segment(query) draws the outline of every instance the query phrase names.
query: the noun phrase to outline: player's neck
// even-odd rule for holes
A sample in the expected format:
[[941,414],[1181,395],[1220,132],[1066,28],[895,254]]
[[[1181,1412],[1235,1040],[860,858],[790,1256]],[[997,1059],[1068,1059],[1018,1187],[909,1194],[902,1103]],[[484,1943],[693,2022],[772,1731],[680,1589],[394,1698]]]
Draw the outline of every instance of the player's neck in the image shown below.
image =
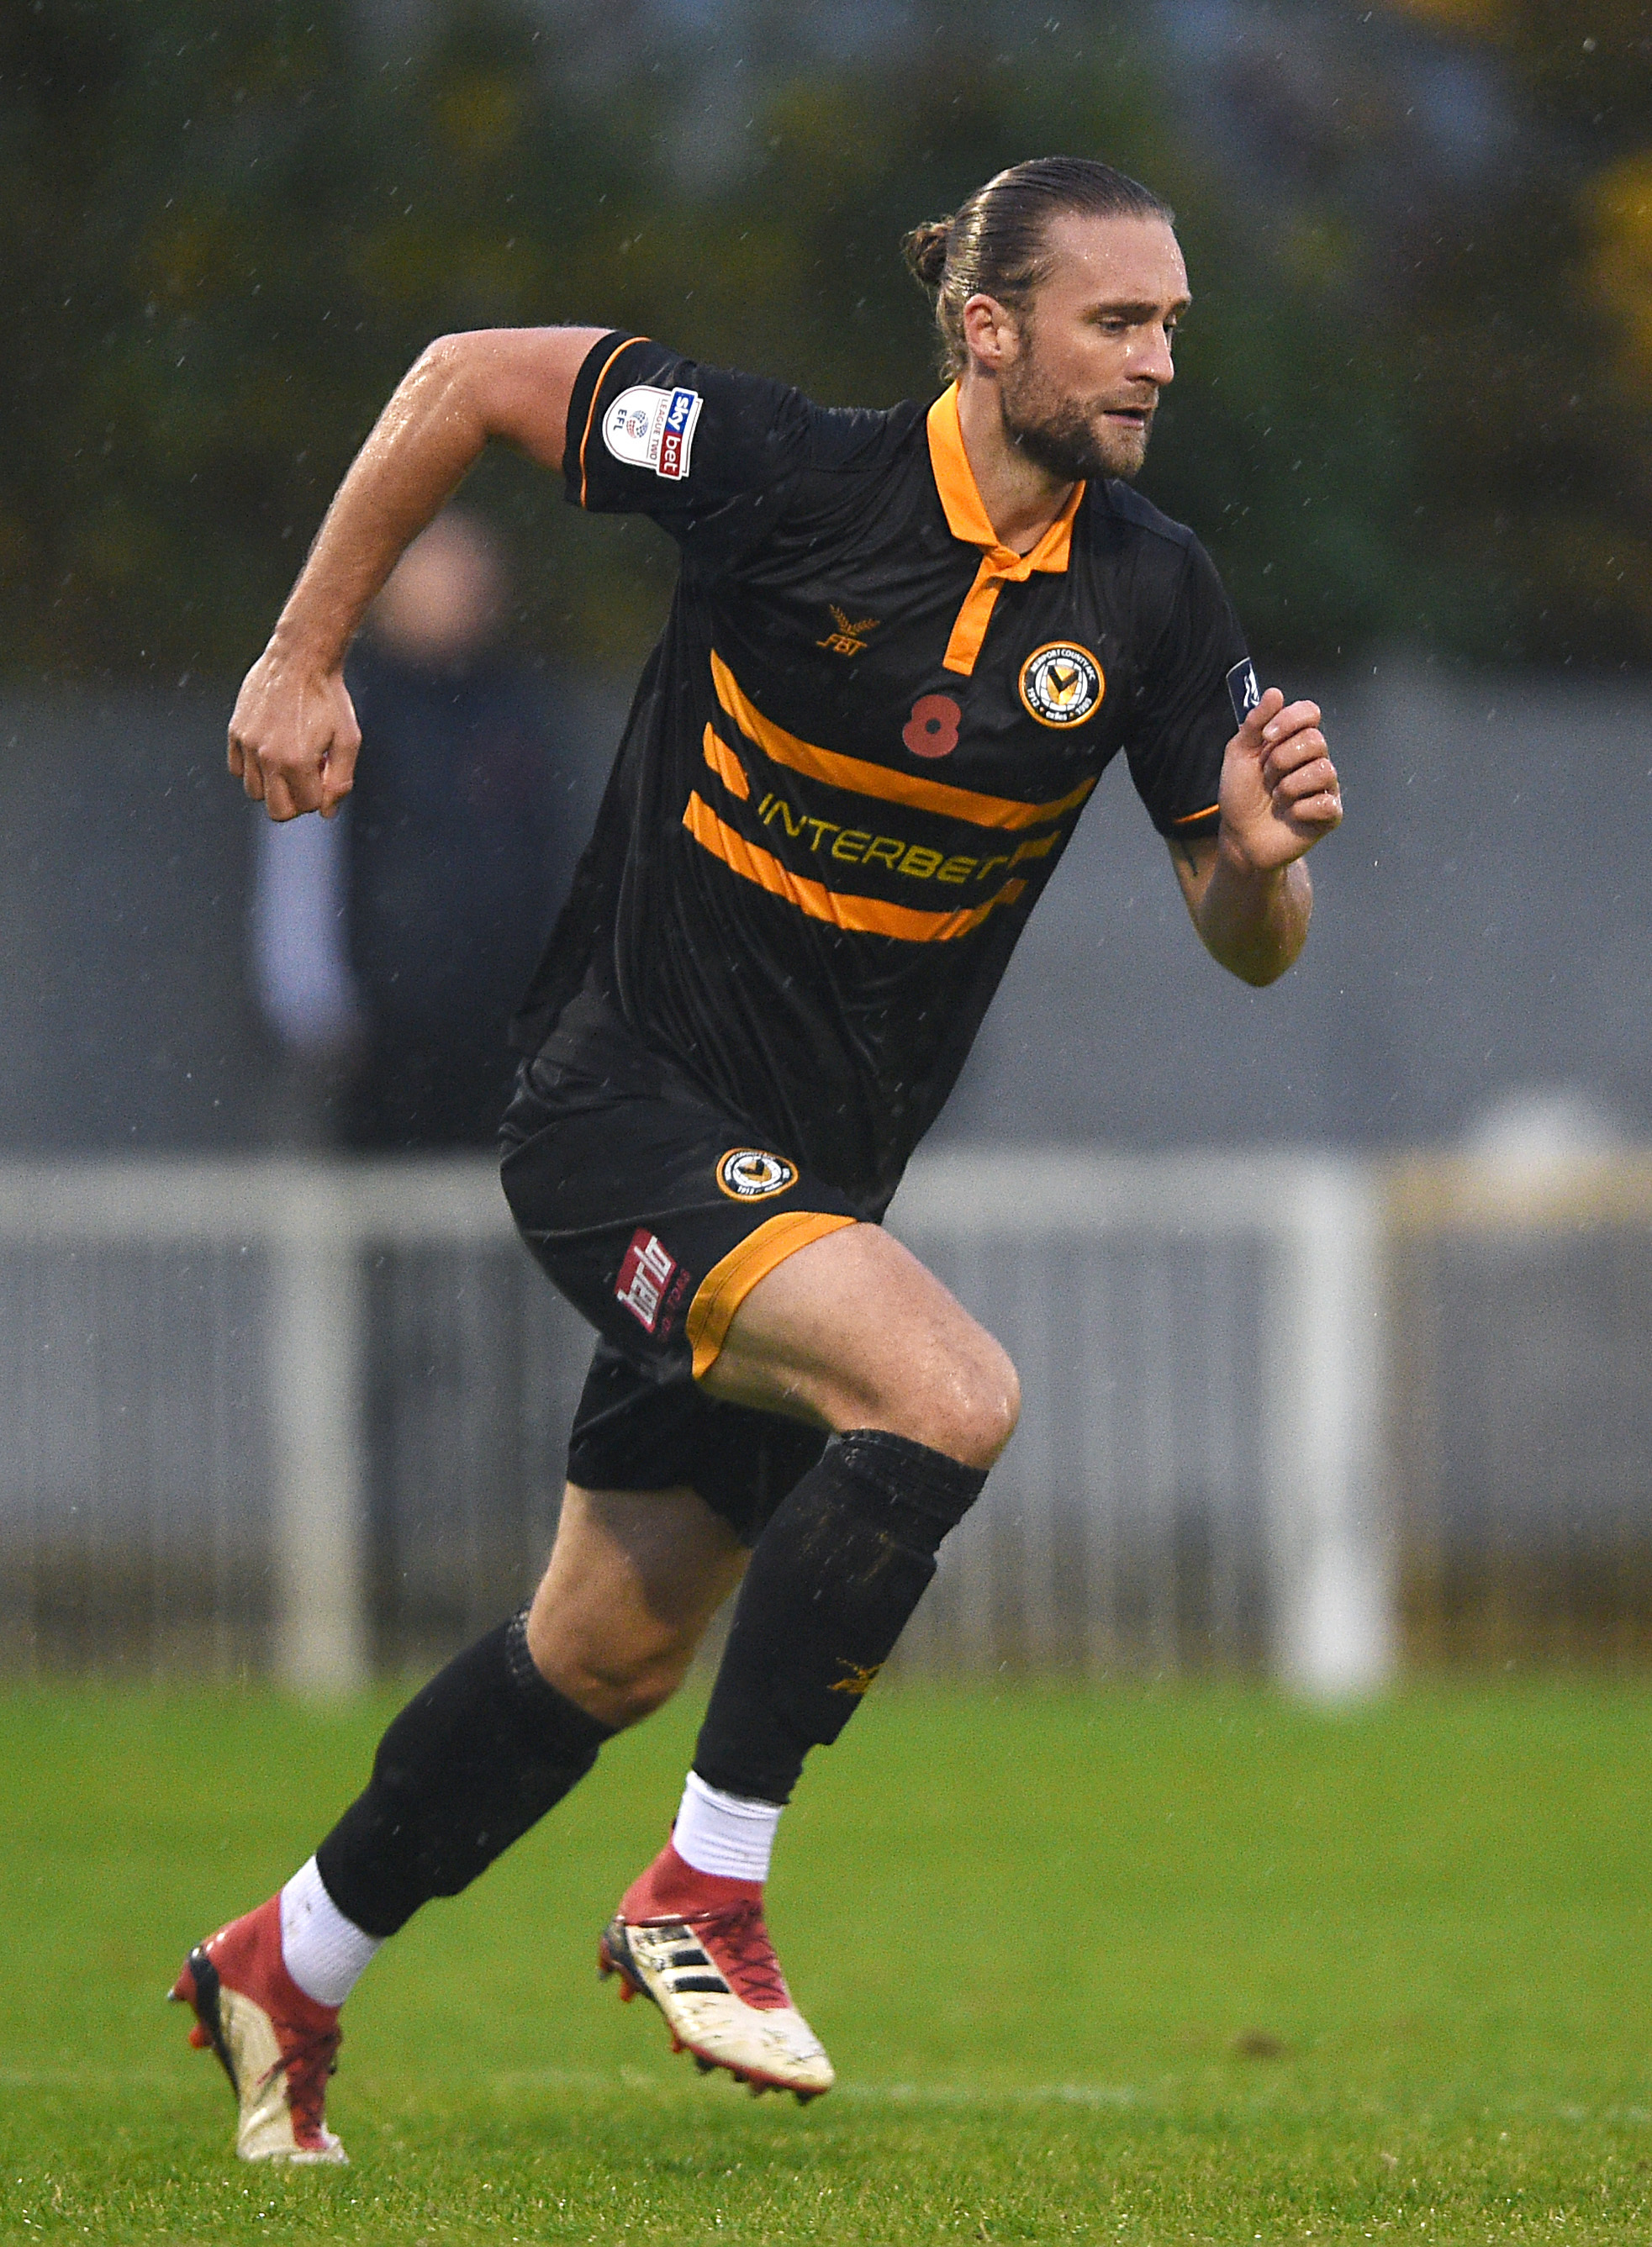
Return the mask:
[[1074,488],[1074,482],[1055,477],[1027,458],[1006,434],[997,386],[990,380],[967,371],[959,383],[959,420],[966,454],[984,509],[1001,544],[1020,554],[1030,552],[1063,509]]

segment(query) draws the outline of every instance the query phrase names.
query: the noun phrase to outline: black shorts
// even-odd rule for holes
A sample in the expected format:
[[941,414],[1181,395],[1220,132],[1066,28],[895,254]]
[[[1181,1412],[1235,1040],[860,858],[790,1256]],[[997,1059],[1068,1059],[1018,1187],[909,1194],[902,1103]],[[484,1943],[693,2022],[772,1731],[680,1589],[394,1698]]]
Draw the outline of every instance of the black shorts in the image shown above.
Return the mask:
[[638,1042],[606,1002],[588,990],[573,1000],[538,1055],[523,1065],[502,1129],[502,1185],[523,1239],[555,1285],[597,1329],[599,1340],[570,1439],[569,1479],[587,1488],[630,1491],[690,1485],[748,1542],[824,1447],[822,1431],[768,1413],[714,1401],[699,1388],[745,1294],[788,1255],[830,1231],[877,1216],[713,1107],[679,1068]]

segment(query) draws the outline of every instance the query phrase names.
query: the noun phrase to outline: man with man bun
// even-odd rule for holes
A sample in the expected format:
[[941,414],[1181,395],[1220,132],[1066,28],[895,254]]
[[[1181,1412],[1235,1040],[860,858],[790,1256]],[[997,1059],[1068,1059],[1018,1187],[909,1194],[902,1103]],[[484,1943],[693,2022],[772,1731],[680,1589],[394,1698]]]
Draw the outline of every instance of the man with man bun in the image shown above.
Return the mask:
[[699,365],[658,341],[601,329],[498,331],[441,338],[413,367],[346,477],[231,722],[229,765],[275,819],[333,810],[349,790],[358,738],[340,666],[378,585],[493,438],[562,473],[574,504],[651,514],[682,550],[670,618],[644,673],[590,847],[516,1026],[525,1059],[504,1127],[503,1185],[525,1240],[599,1336],[570,1441],[568,1489],[549,1567],[530,1603],[442,1670],[389,1726],[365,1789],[281,1892],[193,1950],[175,1987],[237,2086],[245,2156],[342,2160],[322,2110],[343,2002],[372,1953],[426,1902],[461,1889],[587,1772],[605,1740],[669,1697],[723,1597],[744,1579],[671,1840],[625,1891],[601,1940],[601,1971],[660,2007],[675,2045],[753,2086],[818,2095],[834,2073],[788,1992],[763,1923],[770,1846],[809,1748],[836,1740],[883,1664],[1016,1421],[1016,1375],[1001,1349],[880,1223],[909,1156],[946,1098],[1019,935],[1105,765],[1123,752],[1206,949],[1248,984],[1271,983],[1300,952],[1312,905],[1304,855],[1342,816],[1316,707],[1258,689],[1237,622],[1198,540],[1133,495],[1189,290],[1169,210],[1151,192],[1097,161],[1055,157],[1013,167],[908,242],[912,266],[934,293],[947,386],[929,407],[828,412],[782,384]]

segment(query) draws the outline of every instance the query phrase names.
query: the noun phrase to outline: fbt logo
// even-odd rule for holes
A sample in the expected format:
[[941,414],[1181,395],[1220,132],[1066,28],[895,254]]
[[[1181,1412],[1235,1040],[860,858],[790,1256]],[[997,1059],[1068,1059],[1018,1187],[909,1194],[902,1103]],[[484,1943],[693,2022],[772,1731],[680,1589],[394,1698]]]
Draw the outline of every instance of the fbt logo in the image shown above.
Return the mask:
[[674,1312],[686,1291],[690,1275],[683,1272],[656,1235],[644,1226],[634,1233],[620,1268],[615,1296],[650,1334],[669,1332]]
[[604,441],[611,455],[627,465],[649,468],[665,480],[685,480],[690,473],[693,439],[703,403],[700,394],[683,386],[669,390],[650,386],[637,386],[625,390],[607,410],[603,421]]

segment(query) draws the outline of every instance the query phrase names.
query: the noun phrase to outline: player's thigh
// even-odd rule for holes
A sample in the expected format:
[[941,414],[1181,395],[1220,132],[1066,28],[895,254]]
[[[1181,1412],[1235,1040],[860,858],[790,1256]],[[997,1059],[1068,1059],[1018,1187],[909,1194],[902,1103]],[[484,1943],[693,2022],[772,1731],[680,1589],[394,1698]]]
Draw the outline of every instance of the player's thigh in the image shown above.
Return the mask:
[[973,1465],[989,1465],[1013,1432],[1019,1410],[1019,1384],[1008,1355],[920,1261],[879,1226],[857,1224],[804,1245],[757,1281],[736,1309],[717,1359],[701,1377],[701,1389],[722,1400],[811,1419],[833,1428],[871,1427],[902,1434]]

